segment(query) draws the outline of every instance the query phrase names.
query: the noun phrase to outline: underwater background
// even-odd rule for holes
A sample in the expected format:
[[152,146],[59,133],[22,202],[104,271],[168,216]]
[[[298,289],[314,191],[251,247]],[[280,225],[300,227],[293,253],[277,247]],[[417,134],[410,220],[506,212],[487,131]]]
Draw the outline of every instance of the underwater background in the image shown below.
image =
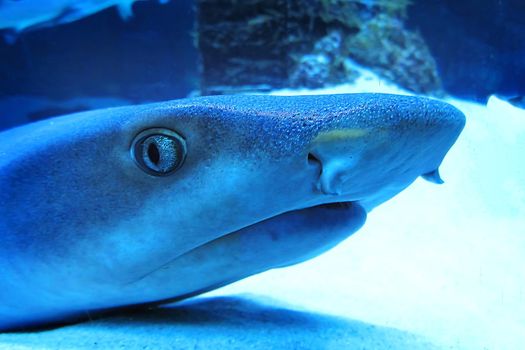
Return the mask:
[[525,66],[525,2],[517,0],[412,1],[364,0],[204,0],[138,1],[0,0],[0,107],[0,130],[76,111],[214,94],[266,93],[280,95],[376,92],[422,95],[441,99],[459,108],[467,117],[467,126],[441,166],[444,186],[431,186],[419,180],[395,198],[375,209],[362,230],[329,252],[301,265],[266,272],[184,303],[146,312],[123,314],[45,331],[0,334],[0,349],[188,348],[410,349],[521,349],[525,348]]

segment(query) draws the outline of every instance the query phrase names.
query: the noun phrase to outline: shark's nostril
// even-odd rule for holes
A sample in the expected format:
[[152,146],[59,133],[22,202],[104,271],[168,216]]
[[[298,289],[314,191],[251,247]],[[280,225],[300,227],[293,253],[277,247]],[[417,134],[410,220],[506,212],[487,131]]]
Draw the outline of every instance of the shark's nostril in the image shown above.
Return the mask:
[[323,171],[322,163],[319,158],[315,155],[313,153],[309,152],[307,157],[307,161],[308,165],[315,173],[314,188],[316,192],[321,191],[321,186],[320,181]]
[[321,160],[315,155],[313,153],[309,152],[308,154],[307,161],[309,166],[312,167],[316,168],[317,174],[320,177],[323,171],[323,168]]
[[308,153],[308,157],[307,159],[309,164],[312,165],[319,165],[320,167],[321,163],[320,160],[313,154],[312,153]]

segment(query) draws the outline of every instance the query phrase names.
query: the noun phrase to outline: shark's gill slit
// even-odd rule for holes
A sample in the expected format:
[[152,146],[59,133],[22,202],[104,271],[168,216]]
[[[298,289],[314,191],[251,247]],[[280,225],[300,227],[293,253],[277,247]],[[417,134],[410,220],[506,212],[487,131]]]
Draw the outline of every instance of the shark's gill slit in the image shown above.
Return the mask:
[[136,164],[145,172],[151,175],[158,176],[165,176],[171,174],[182,166],[186,156],[186,143],[183,137],[174,131],[162,128],[151,128],[143,131],[136,136],[132,143],[130,151],[132,157]]

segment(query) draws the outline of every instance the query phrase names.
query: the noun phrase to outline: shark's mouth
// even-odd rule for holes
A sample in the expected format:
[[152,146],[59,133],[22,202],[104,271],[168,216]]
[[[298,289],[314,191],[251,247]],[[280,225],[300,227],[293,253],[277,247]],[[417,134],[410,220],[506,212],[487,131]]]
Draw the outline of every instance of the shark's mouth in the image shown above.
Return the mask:
[[[344,201],[342,202],[334,202],[322,204],[318,205],[317,207],[325,208],[328,209],[339,210],[351,208],[353,206],[355,206],[360,205],[355,201]],[[313,208],[315,207],[309,207],[311,208],[306,208],[308,209]]]
[[[165,294],[158,295],[151,301],[155,304],[178,300],[202,293],[267,270],[296,264],[312,258],[332,248],[358,230],[366,221],[366,211],[356,202],[333,202],[283,213],[222,236],[201,245],[181,255],[132,283],[137,283],[145,285],[174,282],[165,288]],[[178,282],[185,288],[178,288]]]
[[[227,254],[236,254],[239,261],[259,259],[263,260],[260,255],[262,249],[267,248],[274,252],[278,251],[283,261],[279,266],[293,264],[287,261],[293,256],[291,260],[299,262],[299,247],[303,248],[308,256],[300,261],[312,258],[313,251],[319,254],[334,246],[334,239],[338,243],[358,230],[364,223],[366,219],[366,211],[357,201],[342,201],[340,202],[330,202],[285,212],[255,223],[202,244],[188,252],[184,253],[181,257],[191,255],[198,251],[204,251],[215,246],[221,246]],[[242,243],[241,251],[235,251],[235,243]],[[253,247],[253,254],[249,254],[249,247]]]

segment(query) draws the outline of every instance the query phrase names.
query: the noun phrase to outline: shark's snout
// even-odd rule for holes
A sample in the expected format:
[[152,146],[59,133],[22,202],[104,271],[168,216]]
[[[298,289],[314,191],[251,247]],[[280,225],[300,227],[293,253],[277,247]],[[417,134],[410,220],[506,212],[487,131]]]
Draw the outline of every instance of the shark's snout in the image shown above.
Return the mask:
[[[439,174],[439,167],[447,152],[458,136],[465,123],[463,114],[453,107],[443,102],[426,99],[414,99],[406,98],[405,102],[411,109],[398,108],[396,116],[385,113],[381,118],[389,122],[380,124],[370,123],[370,119],[360,120],[354,117],[351,121],[339,120],[336,128],[325,130],[316,135],[309,146],[308,161],[310,165],[318,168],[318,175],[314,187],[321,195],[335,196],[337,201],[361,201],[374,206],[398,193],[420,176],[427,180],[438,184],[443,182]],[[378,116],[385,108],[381,106],[383,110],[372,113]]]

